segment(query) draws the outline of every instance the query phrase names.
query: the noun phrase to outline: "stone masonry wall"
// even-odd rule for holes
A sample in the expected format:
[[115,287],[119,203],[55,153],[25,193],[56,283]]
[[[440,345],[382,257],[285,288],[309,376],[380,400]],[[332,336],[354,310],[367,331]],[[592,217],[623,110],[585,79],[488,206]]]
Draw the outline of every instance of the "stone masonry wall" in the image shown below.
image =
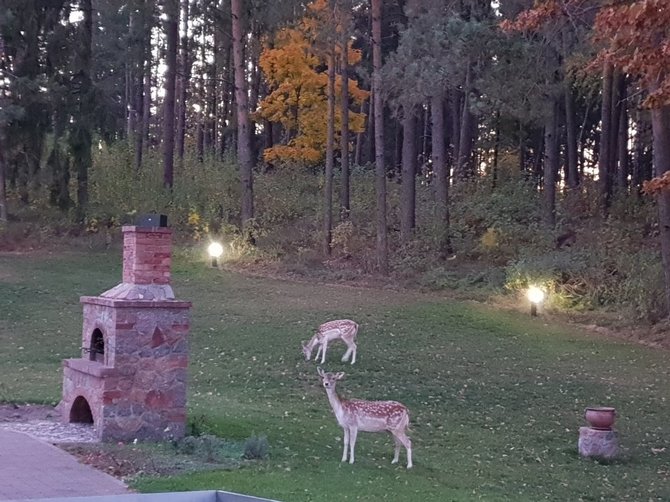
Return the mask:
[[[80,297],[83,305],[82,358],[64,360],[63,398],[61,405],[64,420],[69,421],[73,403],[80,395],[88,403],[99,438],[103,440],[163,440],[183,437],[185,432],[188,354],[188,336],[190,325],[190,302],[175,300],[170,285],[171,247],[171,230],[167,228],[124,226],[123,283],[100,295]],[[91,356],[92,336],[97,329],[101,332],[104,343],[104,357],[93,361]]]
[[[187,336],[190,324],[189,303],[176,301],[154,302],[112,300],[99,297],[83,297],[84,309],[84,343],[89,342],[92,330],[101,329],[105,342],[105,365],[114,372],[95,377],[93,368],[85,369],[88,377],[70,368],[64,386],[68,394],[78,388],[87,390],[85,395],[101,433],[101,439],[131,440],[136,439],[170,439],[183,436],[185,431],[188,353]],[[113,338],[107,335],[114,332]]]
[[167,228],[143,228],[131,226],[123,226],[124,241],[123,264],[123,282],[135,284],[170,284],[171,255],[171,230]]

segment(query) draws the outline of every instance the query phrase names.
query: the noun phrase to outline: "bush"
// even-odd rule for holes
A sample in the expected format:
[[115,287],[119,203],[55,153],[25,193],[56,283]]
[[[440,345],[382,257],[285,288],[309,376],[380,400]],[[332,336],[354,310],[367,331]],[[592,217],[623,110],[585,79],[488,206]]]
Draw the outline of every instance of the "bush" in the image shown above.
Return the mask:
[[203,461],[211,463],[221,463],[232,458],[240,458],[242,453],[238,445],[213,435],[207,434],[196,437],[194,436],[187,436],[180,440],[174,443],[175,449],[178,453],[195,457]]
[[487,178],[476,182],[463,182],[457,185],[458,190],[452,190],[451,228],[455,246],[473,258],[484,256],[499,262],[518,257],[521,250],[529,248],[545,248],[552,238],[543,228],[541,217],[541,201],[540,196],[532,183],[520,177],[500,181],[493,191]]
[[549,293],[546,306],[562,309],[587,309],[604,308],[615,309],[639,319],[657,320],[663,317],[665,311],[662,275],[660,260],[656,253],[643,249],[632,253],[620,249],[585,248],[572,250],[556,251],[541,255],[526,256],[512,262],[506,269],[506,288],[512,291],[520,292],[532,284],[540,287]]
[[244,444],[244,458],[249,460],[256,459],[261,460],[267,458],[269,454],[269,444],[266,436],[259,436],[253,435],[247,439]]

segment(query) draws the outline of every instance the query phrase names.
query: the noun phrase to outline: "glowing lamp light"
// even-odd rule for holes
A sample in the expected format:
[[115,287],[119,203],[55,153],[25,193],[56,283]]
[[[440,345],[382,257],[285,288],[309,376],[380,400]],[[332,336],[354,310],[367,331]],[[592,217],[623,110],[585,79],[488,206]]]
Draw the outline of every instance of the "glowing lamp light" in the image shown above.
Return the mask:
[[545,297],[545,294],[543,290],[536,286],[530,286],[527,291],[527,296],[531,304],[531,313],[532,317],[537,315],[537,306],[542,303]]
[[218,267],[218,259],[223,253],[223,247],[220,243],[216,242],[212,242],[208,247],[208,253],[211,258],[211,267]]

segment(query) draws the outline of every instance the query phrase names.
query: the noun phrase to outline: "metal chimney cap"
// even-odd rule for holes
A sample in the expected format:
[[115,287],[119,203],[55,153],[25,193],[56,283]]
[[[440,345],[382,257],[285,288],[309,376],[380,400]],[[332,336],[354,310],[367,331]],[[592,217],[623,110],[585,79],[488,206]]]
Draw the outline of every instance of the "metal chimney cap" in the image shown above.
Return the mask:
[[167,227],[167,215],[151,213],[139,215],[136,219],[135,225],[138,227]]

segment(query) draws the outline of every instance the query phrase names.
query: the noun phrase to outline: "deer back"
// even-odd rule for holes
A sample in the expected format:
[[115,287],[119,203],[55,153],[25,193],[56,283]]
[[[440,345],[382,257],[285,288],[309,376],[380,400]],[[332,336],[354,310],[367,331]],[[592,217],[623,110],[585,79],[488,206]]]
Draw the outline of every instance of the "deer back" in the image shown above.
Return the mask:
[[360,430],[372,432],[391,430],[405,429],[409,422],[409,413],[407,408],[402,404],[396,401],[370,401],[355,399],[350,400],[341,400],[344,413],[343,418],[347,425],[351,426],[356,425]]
[[346,338],[351,339],[355,338],[358,330],[358,324],[350,320],[335,320],[324,323],[320,325],[317,334],[321,339],[332,340],[340,338]]

